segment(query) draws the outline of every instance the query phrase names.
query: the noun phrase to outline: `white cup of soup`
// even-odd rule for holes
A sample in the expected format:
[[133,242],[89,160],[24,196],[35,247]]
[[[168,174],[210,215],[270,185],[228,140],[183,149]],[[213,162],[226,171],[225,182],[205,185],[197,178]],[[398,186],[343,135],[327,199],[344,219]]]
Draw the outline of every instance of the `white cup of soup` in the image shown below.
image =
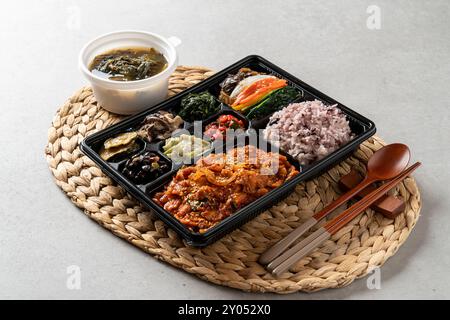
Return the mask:
[[105,109],[114,113],[126,115],[134,114],[153,106],[167,98],[169,76],[173,73],[178,63],[178,56],[175,47],[182,42],[176,37],[166,38],[153,33],[142,31],[117,31],[100,36],[86,44],[81,51],[79,57],[79,65],[82,72],[89,81],[99,105]]

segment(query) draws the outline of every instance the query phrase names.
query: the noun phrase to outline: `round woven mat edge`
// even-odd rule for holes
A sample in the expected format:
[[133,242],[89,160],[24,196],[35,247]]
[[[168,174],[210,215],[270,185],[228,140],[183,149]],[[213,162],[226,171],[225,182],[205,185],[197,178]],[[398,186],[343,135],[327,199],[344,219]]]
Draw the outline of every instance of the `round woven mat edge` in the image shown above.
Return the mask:
[[[245,225],[210,246],[200,249],[187,246],[174,231],[168,228],[101,172],[95,164],[79,150],[78,145],[87,135],[118,122],[122,117],[113,115],[97,106],[96,101],[89,86],[76,91],[57,112],[48,131],[48,143],[45,149],[47,162],[57,184],[76,206],[82,209],[85,214],[113,233],[161,260],[212,283],[252,292],[269,292],[285,294],[300,291],[311,292],[328,288],[343,287],[371,272],[373,268],[381,266],[406,240],[419,218],[421,206],[420,194],[414,178],[410,177],[390,192],[405,198],[407,205],[405,211],[394,220],[389,220],[369,209],[281,277],[276,279],[257,263],[257,259],[260,253],[335,198],[339,192],[336,184],[340,176],[348,172],[352,167],[364,172],[364,162],[385,143],[376,136],[363,143],[354,155],[317,178],[297,186],[295,192]],[[169,97],[212,75],[213,71],[204,67],[191,67],[179,66],[171,77],[169,83]]]

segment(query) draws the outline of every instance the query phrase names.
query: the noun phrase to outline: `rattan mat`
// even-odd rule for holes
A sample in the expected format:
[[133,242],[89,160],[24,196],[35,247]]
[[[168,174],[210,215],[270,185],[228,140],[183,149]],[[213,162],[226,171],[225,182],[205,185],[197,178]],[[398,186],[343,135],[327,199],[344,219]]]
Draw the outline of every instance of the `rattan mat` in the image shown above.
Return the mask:
[[[369,209],[358,217],[315,251],[301,261],[288,273],[279,278],[274,278],[256,261],[263,251],[338,196],[337,181],[353,167],[364,172],[364,164],[374,151],[380,148],[384,143],[379,137],[370,138],[349,158],[318,178],[298,185],[292,194],[245,225],[210,246],[200,249],[187,246],[174,231],[168,228],[112,181],[87,157],[79,149],[79,143],[88,135],[118,122],[122,117],[109,113],[98,106],[90,88],[86,87],[76,92],[57,112],[48,131],[48,144],[45,151],[48,164],[57,184],[76,206],[84,210],[85,214],[116,235],[173,266],[184,270],[210,282],[247,291],[285,293],[300,291],[309,291],[346,286],[355,279],[366,275],[393,255],[407,238],[418,219],[421,206],[420,196],[415,180],[409,177],[391,193],[400,194],[407,202],[405,211],[392,221]],[[214,74],[211,70],[201,67],[178,67],[170,80],[169,95],[175,94]]]

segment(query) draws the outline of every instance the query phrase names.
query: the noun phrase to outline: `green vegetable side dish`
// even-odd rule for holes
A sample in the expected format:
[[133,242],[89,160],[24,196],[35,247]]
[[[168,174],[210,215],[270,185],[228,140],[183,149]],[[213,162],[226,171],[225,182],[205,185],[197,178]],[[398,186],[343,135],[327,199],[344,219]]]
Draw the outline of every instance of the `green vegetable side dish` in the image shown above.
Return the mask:
[[153,48],[139,47],[132,48],[124,48],[111,50],[96,56],[90,64],[89,69],[92,73],[106,79],[118,81],[133,81],[145,79],[153,76],[163,71],[168,65],[167,61],[163,55]]
[[278,110],[282,107],[288,104],[294,100],[303,96],[303,92],[289,86],[279,89],[272,93],[266,98],[255,106],[250,109],[245,115],[251,120],[261,118]]
[[183,134],[179,136],[167,139],[163,148],[163,153],[176,162],[188,162],[194,157],[199,156],[203,153],[210,148],[210,143],[197,137],[190,135]]
[[200,93],[191,93],[182,99],[178,113],[178,115],[186,121],[192,122],[199,120],[204,120],[210,116],[216,113],[220,110],[220,104],[209,92],[205,91]]

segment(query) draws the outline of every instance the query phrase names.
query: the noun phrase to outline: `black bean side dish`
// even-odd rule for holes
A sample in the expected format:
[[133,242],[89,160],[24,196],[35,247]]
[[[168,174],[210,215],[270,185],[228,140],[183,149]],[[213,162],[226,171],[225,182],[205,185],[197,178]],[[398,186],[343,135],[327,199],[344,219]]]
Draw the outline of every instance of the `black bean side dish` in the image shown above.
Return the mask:
[[149,151],[139,155],[134,156],[126,162],[123,170],[123,174],[135,183],[140,184],[148,183],[149,181],[154,180],[170,170],[170,168],[166,160],[162,159],[160,156],[153,152]]

